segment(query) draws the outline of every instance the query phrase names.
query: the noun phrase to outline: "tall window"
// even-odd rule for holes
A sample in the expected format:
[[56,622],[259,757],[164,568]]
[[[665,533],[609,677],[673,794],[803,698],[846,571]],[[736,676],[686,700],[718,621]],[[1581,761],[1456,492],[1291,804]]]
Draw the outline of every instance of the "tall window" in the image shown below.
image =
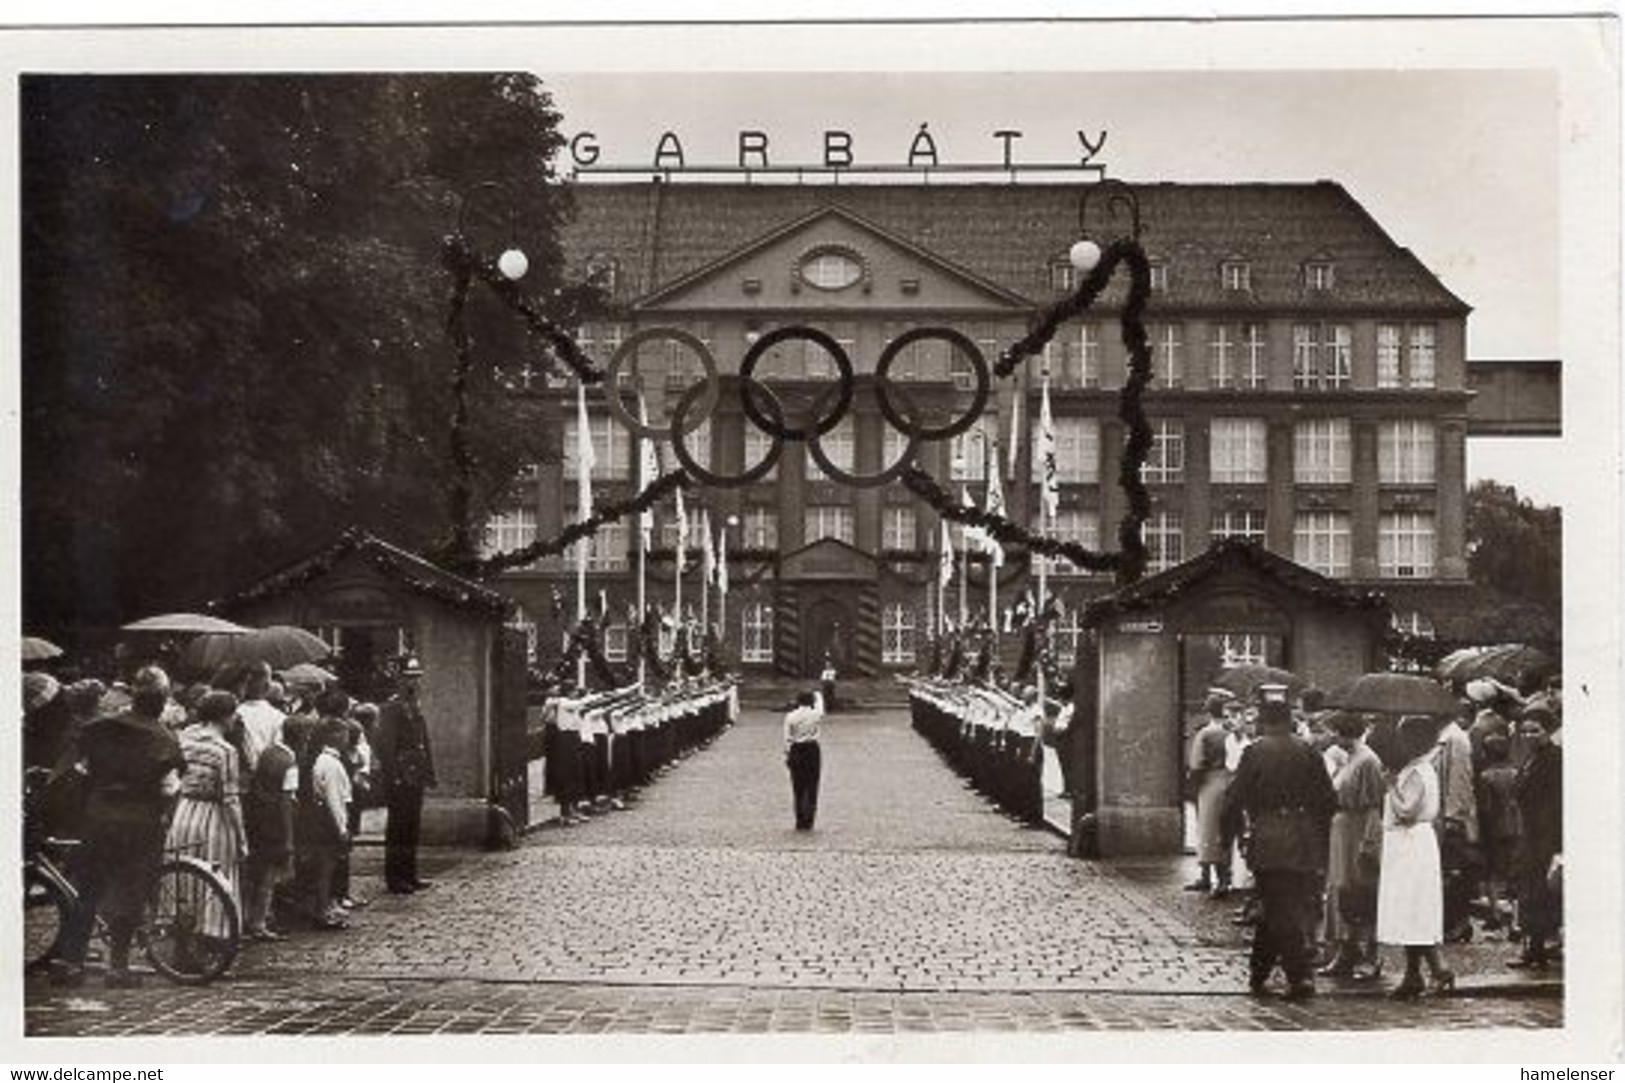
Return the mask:
[[883,512],[883,548],[890,550],[914,550],[917,546],[917,521],[915,508],[908,506],[886,506]]
[[[657,515],[660,543],[663,548],[673,549],[677,546],[679,538],[678,520],[675,511],[675,504],[671,503],[661,507]],[[688,521],[688,549],[697,550],[701,544],[701,533],[702,527],[701,508],[689,503],[685,508]]]
[[745,510],[742,517],[741,526],[743,533],[742,543],[745,548],[764,550],[776,550],[778,546],[778,517],[776,511],[762,506],[754,506]]
[[741,616],[741,661],[745,663],[770,663],[773,659],[773,634],[774,612],[772,604],[750,603],[745,606]]
[[1241,368],[1241,385],[1246,388],[1255,389],[1266,387],[1268,379],[1268,342],[1266,325],[1257,323],[1241,324],[1240,343],[1242,351]]
[[1379,482],[1383,484],[1432,485],[1435,479],[1435,431],[1432,423],[1424,420],[1407,419],[1380,423],[1378,431],[1378,466]]
[[[589,412],[588,421],[595,461],[591,473],[592,479],[624,479],[629,477],[632,443],[629,433],[609,415]],[[563,472],[567,479],[577,478],[578,425],[575,416],[566,417],[563,429]]]
[[[691,457],[703,467],[714,468],[712,453],[712,420],[707,418],[700,425],[684,436],[684,445]],[[658,446],[658,454],[664,471],[668,472],[680,468],[675,451],[669,441],[662,441]]]
[[1259,509],[1231,509],[1216,513],[1212,516],[1210,532],[1212,538],[1216,540],[1227,537],[1236,537],[1262,544],[1266,541],[1265,512]]
[[1230,388],[1238,385],[1238,345],[1235,339],[1235,331],[1230,325],[1216,324],[1213,329],[1213,336],[1209,344],[1209,383],[1216,388]]
[[1267,467],[1266,428],[1263,419],[1243,418],[1213,418],[1210,431],[1211,482],[1223,484],[1265,483]]
[[888,424],[883,426],[882,469],[887,468],[899,461],[908,449],[908,441],[905,435]]
[[[744,429],[744,452],[743,469],[747,470],[762,463],[772,451],[772,438],[753,424],[745,424]],[[775,463],[762,480],[775,480],[778,476],[779,464]]]
[[1101,350],[1100,327],[1097,323],[1081,323],[1077,345],[1077,366],[1068,372],[1068,378],[1075,378],[1075,385],[1084,388],[1100,387],[1101,373]]
[[[1053,418],[1057,445],[1055,449],[1057,481],[1062,484],[1093,484],[1099,481],[1100,457],[1100,440],[1099,421],[1094,418],[1072,417]],[[1032,444],[1033,450],[1032,481],[1042,483],[1044,476],[1044,465],[1039,449],[1039,426],[1035,420],[1032,430]]]
[[951,467],[951,478],[957,481],[980,481],[985,479],[985,457],[989,455],[986,438],[998,432],[997,418],[985,415],[967,431],[953,438],[950,445]]
[[1384,323],[1377,326],[1377,387],[1385,389],[1403,387],[1402,366],[1402,327],[1396,324]]
[[1142,479],[1148,483],[1179,483],[1183,481],[1185,454],[1183,424],[1180,420],[1163,420],[1151,421],[1153,441],[1143,468]]
[[1293,330],[1294,340],[1294,383],[1299,389],[1335,389],[1347,386],[1351,378],[1352,366],[1352,328],[1344,324],[1295,324]]
[[539,640],[539,630],[537,625],[524,608],[521,606],[516,608],[513,618],[508,626],[522,631],[525,636],[527,662],[534,664],[537,660]]
[[1294,526],[1294,558],[1298,563],[1329,577],[1347,577],[1350,572],[1350,516],[1345,512],[1317,511],[1297,513]]
[[853,508],[843,505],[809,505],[804,510],[805,543],[811,543],[823,538],[833,538],[850,544],[854,543]]
[[627,567],[628,533],[625,520],[604,523],[594,535],[590,536],[587,563],[589,570],[598,571],[622,570]]
[[1166,291],[1168,287],[1168,264],[1162,260],[1153,260],[1150,264],[1150,287],[1152,291],[1157,292]]
[[893,603],[886,606],[882,614],[882,663],[886,665],[907,665],[915,662],[915,614],[911,608],[901,603]]
[[1152,347],[1152,366],[1154,378],[1162,387],[1177,388],[1182,386],[1183,376],[1182,326],[1178,324],[1164,324],[1152,328],[1150,336]]
[[1075,665],[1082,631],[1079,615],[1077,609],[1071,609],[1051,624],[1051,638],[1052,648],[1057,662],[1062,668],[1069,670]]
[[[820,443],[825,455],[836,468],[849,472],[854,469],[855,451],[853,415],[847,414],[834,429],[820,437]],[[829,480],[808,449],[807,455],[807,480],[812,481]]]
[[1436,329],[1434,324],[1416,324],[1411,327],[1408,361],[1410,386],[1418,388],[1431,388],[1435,386],[1436,361]]
[[1303,420],[1295,426],[1294,480],[1299,484],[1344,484],[1350,481],[1351,469],[1350,424],[1347,418]]
[[1144,533],[1149,554],[1148,571],[1152,573],[1160,572],[1179,564],[1183,559],[1183,529],[1182,514],[1177,511],[1157,511],[1145,522]]
[[601,362],[608,362],[619,349],[625,338],[625,326],[620,323],[587,323],[582,325],[577,337],[578,344],[589,357]]
[[1379,574],[1386,578],[1428,578],[1434,573],[1434,520],[1432,514],[1413,512],[1383,514],[1379,520]]
[[[1059,510],[1047,533],[1055,539],[1074,543],[1093,551],[1100,551],[1100,523],[1098,511],[1071,508],[1064,508]],[[1056,575],[1073,575],[1090,574],[1063,558],[1041,557],[1046,562],[1048,574]]]
[[521,507],[502,512],[492,516],[486,522],[481,542],[481,554],[486,557],[499,553],[521,548],[530,544],[536,540],[537,532],[536,512],[533,508]]

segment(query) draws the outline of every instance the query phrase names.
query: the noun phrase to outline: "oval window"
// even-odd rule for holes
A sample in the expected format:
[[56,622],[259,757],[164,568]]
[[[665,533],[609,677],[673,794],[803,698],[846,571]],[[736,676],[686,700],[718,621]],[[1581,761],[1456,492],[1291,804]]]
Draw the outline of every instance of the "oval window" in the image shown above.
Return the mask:
[[801,272],[804,281],[815,288],[833,290],[843,289],[856,283],[862,276],[863,270],[859,261],[846,253],[835,251],[824,251],[811,255],[802,263]]

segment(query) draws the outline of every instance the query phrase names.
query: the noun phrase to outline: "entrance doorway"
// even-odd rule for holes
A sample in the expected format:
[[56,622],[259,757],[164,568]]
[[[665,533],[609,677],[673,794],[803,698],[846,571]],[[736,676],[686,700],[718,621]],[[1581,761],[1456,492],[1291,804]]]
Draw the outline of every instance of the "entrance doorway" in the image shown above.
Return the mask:
[[851,607],[839,598],[825,596],[812,601],[805,610],[803,642],[802,676],[816,679],[822,671],[826,655],[833,659],[838,675],[850,675],[852,670],[849,664],[851,656],[851,638],[855,629]]

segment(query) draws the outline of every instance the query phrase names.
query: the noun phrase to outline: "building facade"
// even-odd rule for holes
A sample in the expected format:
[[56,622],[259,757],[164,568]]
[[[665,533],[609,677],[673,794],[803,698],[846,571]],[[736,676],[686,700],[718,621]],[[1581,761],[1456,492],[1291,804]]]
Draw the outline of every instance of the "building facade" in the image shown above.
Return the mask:
[[[1144,404],[1156,438],[1144,472],[1154,503],[1145,531],[1155,572],[1202,553],[1215,538],[1241,535],[1320,573],[1384,591],[1403,629],[1426,634],[1440,617],[1466,606],[1465,454],[1470,396],[1465,345],[1468,308],[1336,183],[1135,186],[1153,281],[1146,318],[1155,374]],[[704,342],[724,380],[715,413],[687,439],[690,451],[724,475],[761,462],[771,441],[743,413],[734,374],[761,334],[788,325],[823,330],[850,355],[859,383],[851,414],[820,445],[836,467],[869,475],[900,458],[907,442],[880,417],[870,378],[885,344],[912,327],[953,327],[991,360],[1027,331],[1034,314],[1075,286],[1067,252],[1079,235],[1079,186],[1024,184],[800,185],[581,183],[566,244],[575,274],[596,275],[616,301],[616,317],[581,329],[581,344],[604,365],[635,332],[678,327]],[[898,484],[855,489],[827,480],[802,443],[787,443],[774,471],[753,485],[695,491],[681,610],[701,614],[700,517],[728,535],[729,594],[705,597],[710,621],[724,620],[728,651],[745,666],[812,674],[828,653],[847,674],[911,668],[943,606],[936,593],[940,527],[935,514]],[[982,504],[995,470],[1012,519],[1040,528],[1033,441],[1046,369],[1057,436],[1060,511],[1048,531],[1095,548],[1112,547],[1126,501],[1117,484],[1124,434],[1116,403],[1128,362],[1120,325],[1125,273],[1086,314],[1062,325],[1045,353],[999,382],[975,428],[956,440],[922,444],[916,461],[938,479]],[[513,507],[490,521],[486,545],[501,550],[557,533],[575,517],[576,407],[573,383],[539,378],[527,390],[556,423],[561,455],[527,477]],[[588,600],[607,606],[610,659],[628,657],[640,535],[634,519],[599,532],[589,552]],[[945,340],[924,339],[901,351],[889,371],[936,425],[970,401],[971,367]],[[556,655],[577,591],[573,561],[563,557],[506,575],[502,588],[518,601],[542,659]],[[702,367],[685,346],[655,339],[621,364],[614,395],[661,420]],[[756,372],[801,419],[836,370],[821,346],[792,338],[762,352]],[[595,500],[622,500],[636,490],[638,445],[591,391]],[[1076,609],[1114,584],[1061,563],[1049,566],[1048,587],[1066,606],[1057,645],[1065,656],[1077,639]],[[647,561],[649,601],[673,608],[676,521],[671,507],[661,508]],[[1000,571],[1000,611],[1031,589],[1031,567],[1014,558]],[[1228,657],[1282,661],[1280,647],[1241,636],[1212,645]],[[971,616],[988,608],[985,564],[976,559],[963,597]],[[957,620],[966,561],[957,556],[945,610]],[[1101,210],[1090,229],[1107,240],[1116,226]]]

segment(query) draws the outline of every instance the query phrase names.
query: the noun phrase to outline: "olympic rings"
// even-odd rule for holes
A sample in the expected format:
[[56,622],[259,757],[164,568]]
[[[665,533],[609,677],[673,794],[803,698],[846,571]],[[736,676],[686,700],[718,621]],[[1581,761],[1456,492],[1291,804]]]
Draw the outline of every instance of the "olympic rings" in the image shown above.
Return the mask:
[[[686,390],[678,400],[673,410],[669,433],[675,455],[685,471],[698,482],[710,487],[729,488],[742,487],[762,480],[775,466],[783,451],[783,440],[771,431],[772,443],[762,462],[733,477],[719,475],[700,465],[687,449],[683,439],[686,417],[694,399],[707,385],[697,384]],[[783,408],[769,387],[757,383],[756,388],[762,393],[771,411],[783,425]],[[703,416],[698,424],[703,424],[707,418]]]
[[[896,462],[871,475],[859,475],[846,472],[834,466],[822,448],[820,438],[816,435],[807,441],[808,451],[826,477],[838,483],[855,488],[868,488],[882,486],[896,479],[913,461],[921,440],[912,428],[904,431],[907,441],[904,451]],[[814,413],[821,409],[825,398],[838,389],[832,385],[821,393],[814,403]],[[915,412],[915,403],[899,388],[898,394],[909,413]]]
[[[801,441],[827,434],[837,426],[850,408],[854,393],[854,374],[850,359],[837,341],[827,333],[810,327],[793,325],[772,330],[752,344],[742,360],[740,368],[740,396],[742,408],[747,417],[767,434],[782,440]],[[803,339],[819,345],[830,355],[839,370],[837,386],[840,394],[836,409],[827,418],[818,421],[809,428],[785,428],[782,413],[777,423],[772,423],[763,416],[752,400],[752,391],[765,386],[752,379],[755,366],[768,348],[788,339]]]
[[683,432],[691,433],[704,423],[714,410],[718,399],[720,386],[715,358],[703,341],[688,331],[671,327],[654,327],[637,331],[623,342],[609,362],[604,375],[605,398],[611,412],[629,432],[648,439],[658,439],[667,435],[667,429],[646,424],[630,415],[621,399],[617,378],[621,364],[646,342],[664,340],[674,341],[686,346],[698,355],[705,373],[705,383],[694,386],[704,388],[707,393],[705,408]]
[[[894,428],[923,441],[938,441],[960,435],[973,427],[981,417],[990,395],[991,381],[986,361],[973,341],[963,334],[950,328],[925,327],[910,330],[892,340],[880,354],[875,373],[875,385],[880,412]],[[902,348],[916,341],[925,339],[941,339],[960,350],[970,359],[976,375],[976,385],[971,405],[963,417],[947,425],[927,428],[905,420],[896,410],[891,401],[892,390],[888,380],[889,367]]]

